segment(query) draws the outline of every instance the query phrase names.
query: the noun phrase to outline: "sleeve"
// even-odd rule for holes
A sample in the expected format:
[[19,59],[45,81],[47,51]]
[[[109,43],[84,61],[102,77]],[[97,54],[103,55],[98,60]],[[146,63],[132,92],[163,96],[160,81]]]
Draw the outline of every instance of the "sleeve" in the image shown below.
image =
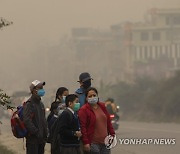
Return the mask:
[[82,135],[82,139],[84,146],[86,144],[90,144],[90,142],[88,138],[87,131],[87,126],[86,128],[87,124],[87,119],[88,121],[87,116],[86,110],[81,108],[78,113],[78,118],[79,116],[81,131]]
[[48,124],[46,119],[46,115],[45,108],[44,104],[41,102],[42,107],[43,111],[44,123],[44,137],[47,138],[48,132]]
[[101,103],[104,111],[107,117],[107,125],[108,133],[113,136],[115,135],[115,132],[111,122],[110,115],[107,110],[104,104],[102,103]]
[[68,112],[64,111],[60,116],[58,120],[59,120],[58,123],[59,127],[59,131],[60,135],[71,136],[69,137],[74,136],[74,131],[70,128],[69,128],[71,120],[70,114]]
[[25,126],[30,133],[30,134],[34,134],[37,135],[38,134],[38,130],[32,121],[32,115],[34,114],[32,110],[32,108],[30,104],[31,103],[27,103],[24,107],[23,114],[23,119]]
[[115,135],[115,132],[111,122],[110,115],[106,109],[105,107],[105,111],[107,116],[107,121],[108,133],[113,136]]

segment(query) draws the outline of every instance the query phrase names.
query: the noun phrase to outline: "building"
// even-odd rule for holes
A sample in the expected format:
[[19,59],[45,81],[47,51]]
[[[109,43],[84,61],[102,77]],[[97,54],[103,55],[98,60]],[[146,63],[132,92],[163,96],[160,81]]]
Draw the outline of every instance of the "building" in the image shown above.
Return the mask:
[[[134,74],[137,76],[140,68],[142,72],[138,75],[142,75],[143,69],[144,69],[145,74],[149,75],[155,78],[160,78],[169,74],[169,71],[175,70],[180,67],[180,9],[152,9],[147,12],[145,23],[136,23],[132,24],[131,29],[131,37],[129,40],[130,43],[127,47],[130,56],[128,61],[133,69]],[[159,64],[155,67],[153,63]],[[142,66],[138,68],[141,62]],[[162,65],[162,67],[158,67]]]
[[124,70],[124,57],[121,53],[121,49],[122,45],[119,43],[122,36],[118,33],[112,33],[115,31],[113,31],[115,27],[111,27],[111,29],[106,30],[102,30],[90,28],[73,28],[71,34],[72,32],[72,41],[74,45],[73,51],[74,50],[76,51],[76,55],[79,62],[79,72],[86,71],[93,72],[94,77],[99,83],[102,81],[106,83],[115,83],[119,80],[122,80],[124,77],[123,68]]
[[159,9],[153,8],[148,11],[143,22],[136,23],[128,22],[112,25],[109,30],[102,30],[90,28],[72,28],[72,35],[73,49],[76,53],[77,58],[79,62],[79,70],[88,70],[89,72],[93,72],[96,79],[102,80],[108,83],[115,83],[119,81],[133,82],[135,78],[139,77],[148,76],[153,78],[158,79],[171,76],[175,70],[180,69],[180,9]]

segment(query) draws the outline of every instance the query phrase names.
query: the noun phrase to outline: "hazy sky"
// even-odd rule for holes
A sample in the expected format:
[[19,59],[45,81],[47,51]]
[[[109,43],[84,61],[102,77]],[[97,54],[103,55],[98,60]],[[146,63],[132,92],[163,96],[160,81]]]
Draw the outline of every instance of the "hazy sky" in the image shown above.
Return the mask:
[[[12,81],[18,78],[23,78],[20,73],[18,74],[17,72],[21,72],[28,68],[32,70],[34,66],[28,66],[33,63],[34,58],[32,58],[37,56],[31,54],[35,51],[40,51],[43,53],[45,46],[52,46],[59,43],[60,38],[62,38],[65,34],[70,33],[71,27],[92,27],[101,29],[108,28],[112,25],[120,23],[123,21],[143,21],[143,17],[147,10],[154,7],[161,8],[175,8],[180,7],[180,0],[0,0],[0,17],[3,17],[8,20],[14,22],[12,26],[6,27],[2,30],[0,30],[0,66],[1,68],[0,77],[3,82],[0,82],[0,86],[8,90],[8,86],[7,83],[9,83],[9,90],[10,88],[10,79],[12,83]],[[3,87],[1,83],[5,83]]]
[[180,0],[0,0],[0,17],[4,17],[14,22],[14,25],[10,26],[5,30],[0,32],[0,40],[2,43],[2,38],[4,39],[3,44],[7,45],[13,41],[17,47],[17,49],[24,44],[30,47],[35,46],[40,43],[57,43],[60,37],[64,34],[70,32],[70,27],[83,27],[108,28],[110,25],[122,22],[128,20],[136,21],[143,20],[143,16],[145,12],[149,9],[153,7],[161,8],[166,7],[180,7]]

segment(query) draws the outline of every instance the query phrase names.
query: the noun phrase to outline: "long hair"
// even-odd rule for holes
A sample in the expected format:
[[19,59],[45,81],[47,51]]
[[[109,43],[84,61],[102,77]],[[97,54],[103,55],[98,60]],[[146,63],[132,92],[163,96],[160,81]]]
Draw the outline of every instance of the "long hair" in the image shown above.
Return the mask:
[[57,97],[61,96],[63,96],[61,95],[65,92],[63,91],[67,91],[69,90],[65,87],[62,87],[58,88],[58,89],[56,93],[55,100],[56,103],[57,99],[60,99]]

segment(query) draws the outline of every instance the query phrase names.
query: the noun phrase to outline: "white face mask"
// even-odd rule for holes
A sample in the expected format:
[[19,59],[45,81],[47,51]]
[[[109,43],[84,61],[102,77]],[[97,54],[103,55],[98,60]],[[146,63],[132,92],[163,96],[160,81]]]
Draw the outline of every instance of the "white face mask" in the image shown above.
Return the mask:
[[93,98],[88,98],[88,103],[91,104],[96,104],[98,102],[99,98],[97,97],[91,97]]

